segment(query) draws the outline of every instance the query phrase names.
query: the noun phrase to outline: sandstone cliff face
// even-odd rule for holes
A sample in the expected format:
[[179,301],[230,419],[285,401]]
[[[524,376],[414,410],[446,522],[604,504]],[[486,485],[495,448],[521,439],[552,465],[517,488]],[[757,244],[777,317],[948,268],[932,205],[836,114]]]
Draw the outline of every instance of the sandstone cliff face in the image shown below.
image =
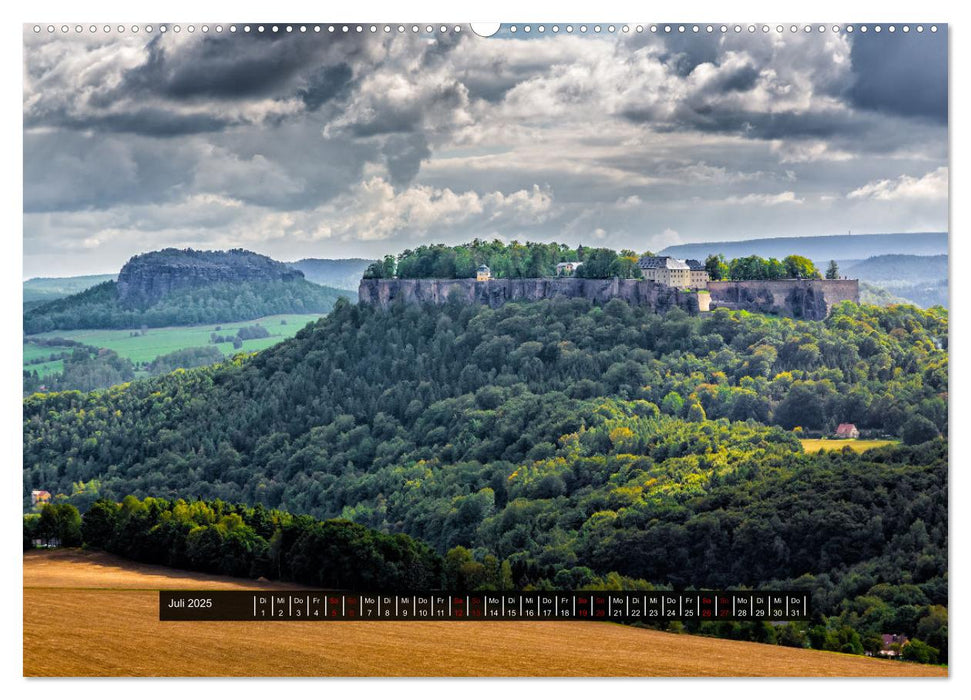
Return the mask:
[[805,320],[823,320],[835,303],[848,300],[859,304],[859,280],[783,280],[753,281],[712,281],[707,284],[711,297],[710,308],[727,308],[782,315]]
[[788,316],[808,320],[823,320],[834,304],[846,300],[859,302],[858,280],[794,280],[719,282],[708,282],[709,296],[685,291],[648,281],[623,279],[529,278],[524,279],[497,279],[481,282],[470,279],[362,279],[359,288],[359,302],[386,309],[398,301],[408,304],[444,304],[451,298],[461,303],[489,305],[494,308],[511,301],[532,301],[557,298],[582,298],[601,304],[615,298],[622,299],[633,305],[649,306],[660,313],[673,308],[681,308],[692,314],[717,308],[737,309]]
[[373,305],[386,309],[397,301],[409,304],[444,304],[451,298],[462,303],[483,304],[495,308],[507,302],[562,298],[584,298],[596,303],[604,303],[615,298],[623,299],[632,305],[650,306],[660,313],[678,307],[692,314],[699,313],[698,295],[648,281],[623,279],[542,278],[521,279],[496,279],[480,282],[470,279],[362,279],[359,288],[359,301],[364,304]]
[[130,307],[145,307],[178,290],[202,287],[220,283],[257,282],[281,281],[303,278],[303,273],[265,256],[243,250],[217,251],[203,251],[167,249],[136,256],[130,259],[118,274],[117,287],[120,303]]

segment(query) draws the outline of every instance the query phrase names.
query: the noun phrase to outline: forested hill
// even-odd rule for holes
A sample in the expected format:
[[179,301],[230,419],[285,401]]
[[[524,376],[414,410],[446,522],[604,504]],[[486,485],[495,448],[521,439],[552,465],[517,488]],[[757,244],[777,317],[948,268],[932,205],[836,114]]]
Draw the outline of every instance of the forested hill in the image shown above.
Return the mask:
[[899,233],[786,237],[682,244],[671,246],[663,250],[661,254],[684,258],[695,258],[703,260],[710,254],[722,254],[728,259],[753,255],[782,258],[796,250],[812,260],[823,263],[830,260],[861,260],[871,256],[878,251],[889,253],[926,256],[942,255],[948,253],[948,233]]
[[[358,501],[322,498],[331,476],[370,471],[416,459],[446,462],[545,459],[565,449],[563,437],[575,432],[587,442],[602,399],[623,402],[618,415],[651,416],[656,412],[673,420],[751,420],[789,430],[832,431],[838,423],[852,422],[865,431],[907,438],[908,432],[927,437],[947,434],[947,313],[901,306],[886,309],[842,303],[824,322],[808,322],[721,310],[696,318],[677,310],[662,316],[617,300],[598,308],[583,300],[553,300],[492,309],[449,305],[439,308],[394,308],[386,313],[340,301],[331,315],[301,330],[295,338],[242,361],[136,382],[95,394],[57,393],[25,399],[25,486],[69,492],[72,482],[99,478],[120,493],[156,488],[208,497],[233,495],[329,517]],[[512,418],[523,410],[536,418],[519,426]],[[318,485],[308,491],[300,479],[312,477]],[[790,433],[772,439],[792,445]],[[594,441],[593,446],[604,452],[610,445]]]
[[219,251],[203,251],[166,249],[133,257],[122,269],[116,281],[106,281],[76,294],[44,304],[25,312],[23,329],[28,333],[85,328],[132,328],[237,321],[284,313],[326,313],[343,291],[306,282],[302,273],[267,257],[243,250]]
[[122,268],[118,276],[117,285],[119,300],[125,306],[132,308],[145,308],[171,294],[184,290],[222,284],[285,282],[303,279],[303,274],[266,256],[240,249],[225,251],[198,251],[190,249],[174,249],[170,248],[133,256]]
[[[68,494],[82,506],[97,495],[220,498],[328,518],[340,516],[388,533],[402,532],[430,544],[459,570],[503,566],[502,579],[517,585],[578,587],[613,571],[664,586],[796,585],[815,591],[814,604],[836,636],[819,644],[862,646],[835,633],[847,625],[861,633],[910,630],[946,600],[947,496],[947,314],[904,306],[883,309],[843,303],[822,323],[719,310],[696,318],[676,310],[662,316],[616,299],[599,307],[582,300],[552,300],[490,308],[462,305],[376,309],[339,301],[330,315],[269,350],[222,365],[166,375],[91,394],[69,392],[30,396],[24,402],[24,494],[36,488]],[[856,453],[805,455],[793,429],[828,431],[847,421],[872,434],[899,435],[908,446]],[[853,617],[879,604],[886,608],[879,619]]]

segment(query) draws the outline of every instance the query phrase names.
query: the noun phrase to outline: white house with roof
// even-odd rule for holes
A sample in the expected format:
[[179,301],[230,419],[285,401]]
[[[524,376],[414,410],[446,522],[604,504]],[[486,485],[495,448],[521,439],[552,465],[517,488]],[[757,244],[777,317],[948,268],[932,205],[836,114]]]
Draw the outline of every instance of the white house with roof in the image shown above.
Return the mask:
[[694,268],[688,262],[668,256],[644,256],[639,260],[638,264],[644,278],[664,285],[685,288],[706,288],[708,280],[707,270],[697,261],[689,261],[695,264]]

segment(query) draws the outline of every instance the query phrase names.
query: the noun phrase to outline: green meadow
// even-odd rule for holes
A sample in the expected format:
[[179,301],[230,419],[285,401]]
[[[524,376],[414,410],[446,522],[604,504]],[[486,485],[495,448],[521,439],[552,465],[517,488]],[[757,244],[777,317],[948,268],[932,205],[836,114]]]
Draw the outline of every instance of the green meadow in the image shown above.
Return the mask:
[[[262,350],[293,336],[308,323],[315,322],[320,314],[283,314],[230,323],[152,328],[142,331],[89,329],[66,331],[56,331],[28,336],[26,340],[37,339],[62,338],[97,347],[107,348],[132,361],[136,366],[153,361],[156,357],[186,348],[208,346],[212,332],[222,336],[232,337],[241,328],[260,324],[270,333],[270,337],[245,340],[240,349],[235,349],[232,342],[220,343],[216,346],[226,357],[241,352],[252,352]],[[37,370],[41,376],[62,369],[60,361],[46,363],[42,365],[27,365],[30,360],[69,349],[62,347],[44,347],[25,342],[24,347],[24,369]]]

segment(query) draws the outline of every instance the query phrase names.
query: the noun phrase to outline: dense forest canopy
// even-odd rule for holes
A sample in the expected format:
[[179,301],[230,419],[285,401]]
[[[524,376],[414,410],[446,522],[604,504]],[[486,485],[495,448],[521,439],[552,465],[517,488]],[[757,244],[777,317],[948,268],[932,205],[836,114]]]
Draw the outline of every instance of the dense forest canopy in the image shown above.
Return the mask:
[[[804,256],[792,254],[780,260],[773,258],[766,259],[756,255],[727,260],[721,255],[709,255],[705,261],[705,267],[711,280],[768,280],[791,279],[821,279],[822,275],[813,262]],[[829,279],[837,279],[834,274],[827,277]]]
[[[483,264],[489,266],[492,277],[501,279],[550,277],[565,273],[556,266],[567,261],[583,263],[572,274],[581,277],[599,279],[616,277],[640,279],[643,275],[637,262],[644,256],[654,255],[649,251],[639,254],[632,250],[615,251],[610,249],[579,246],[574,249],[559,243],[511,242],[507,244],[498,240],[487,242],[477,239],[469,243],[453,246],[442,244],[424,245],[397,255],[388,255],[370,265],[363,274],[365,278],[375,279],[396,277],[405,279],[424,278],[458,279],[475,277],[477,268]],[[755,255],[729,260],[720,255],[709,255],[704,264],[712,280],[821,279],[822,275],[811,260],[793,253],[781,260],[773,258],[765,259]]]
[[[393,306],[389,312],[339,301],[331,314],[272,349],[216,366],[176,373],[90,394],[70,392],[30,396],[24,401],[24,488],[62,492],[83,508],[98,496],[224,499],[325,518],[342,517],[385,533],[414,536],[460,567],[496,563],[514,586],[578,587],[612,573],[662,586],[794,586],[813,590],[819,630],[804,630],[803,644],[856,651],[882,631],[925,632],[947,601],[947,312],[902,306],[885,309],[842,303],[821,323],[722,310],[694,317],[677,310],[662,316],[615,299],[600,307],[583,300],[551,300],[490,308],[453,304],[440,307]],[[872,435],[900,436],[907,445],[867,452],[806,455],[792,430],[828,433],[845,421]]]
[[498,240],[487,242],[476,239],[469,243],[453,246],[441,244],[424,245],[412,250],[407,250],[397,256],[387,255],[384,259],[369,266],[365,272],[364,278],[437,278],[454,279],[475,277],[477,268],[484,264],[490,268],[491,276],[498,279],[551,277],[557,275],[557,264],[563,262],[580,262],[584,264],[576,270],[576,276],[594,278],[608,278],[612,277],[639,278],[641,273],[637,263],[640,256],[631,250],[614,251],[610,249],[579,246],[575,249],[559,243],[511,242],[507,244]]

